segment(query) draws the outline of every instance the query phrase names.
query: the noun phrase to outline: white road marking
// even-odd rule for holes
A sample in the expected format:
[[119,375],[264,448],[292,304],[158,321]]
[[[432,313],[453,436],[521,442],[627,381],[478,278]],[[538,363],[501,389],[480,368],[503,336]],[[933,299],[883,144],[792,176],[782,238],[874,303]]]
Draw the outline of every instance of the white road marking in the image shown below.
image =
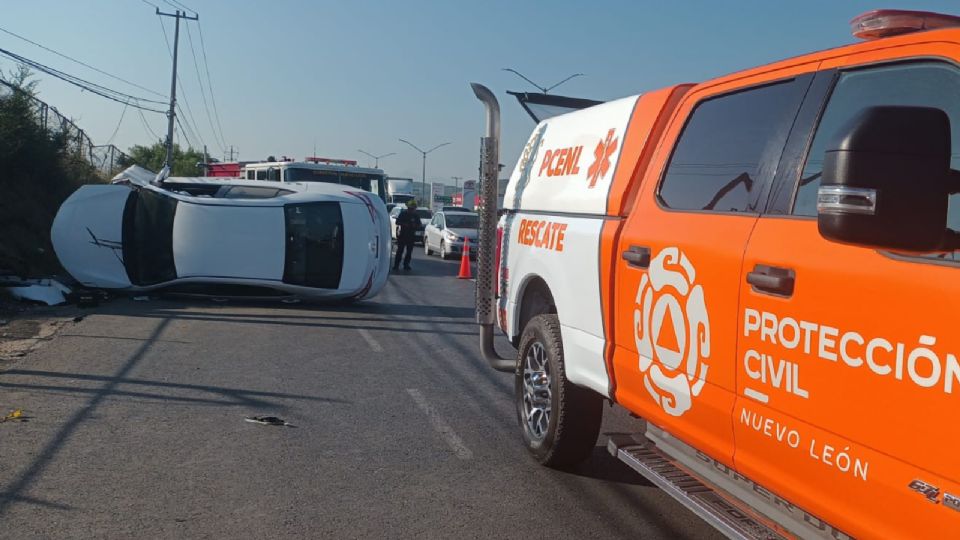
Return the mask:
[[473,454],[465,445],[460,437],[456,434],[452,428],[430,405],[422,394],[418,389],[406,389],[408,393],[417,405],[428,417],[435,430],[441,435],[454,452],[459,459],[464,460],[468,460],[472,458]]
[[758,391],[751,388],[744,388],[744,395],[751,398],[756,400],[762,403],[769,403],[769,396],[766,394]]
[[375,339],[366,329],[358,329],[358,331],[374,352],[383,352],[383,348]]

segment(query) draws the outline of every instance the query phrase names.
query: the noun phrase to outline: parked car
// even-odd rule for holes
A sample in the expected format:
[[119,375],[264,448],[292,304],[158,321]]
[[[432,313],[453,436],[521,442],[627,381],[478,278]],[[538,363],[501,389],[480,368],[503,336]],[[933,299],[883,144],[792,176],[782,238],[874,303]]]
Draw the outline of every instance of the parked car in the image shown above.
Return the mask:
[[61,205],[50,231],[54,249],[64,268],[83,286],[133,292],[158,290],[212,294],[218,296],[312,297],[332,299],[357,299],[373,297],[384,285],[389,272],[389,223],[383,201],[373,194],[346,186],[318,182],[302,183],[203,178],[171,178],[159,186],[151,184],[149,171],[140,168],[120,174],[113,185],[89,185],[80,187]]
[[[402,210],[407,207],[404,205],[397,205],[391,210],[389,215],[391,231],[391,237],[395,242],[397,235],[396,218]],[[429,223],[433,216],[433,214],[431,210],[424,208],[417,208],[416,211],[420,218],[422,227],[424,227]],[[416,243],[423,244],[423,229],[416,231]]]
[[[447,259],[453,256],[459,256],[463,250],[464,240],[469,239],[472,247],[477,248],[479,217],[476,213],[468,212],[448,212],[442,211],[436,213],[424,232],[424,250],[427,255],[431,255],[434,251],[438,252],[443,259]],[[475,256],[476,251],[471,251],[471,257]]]

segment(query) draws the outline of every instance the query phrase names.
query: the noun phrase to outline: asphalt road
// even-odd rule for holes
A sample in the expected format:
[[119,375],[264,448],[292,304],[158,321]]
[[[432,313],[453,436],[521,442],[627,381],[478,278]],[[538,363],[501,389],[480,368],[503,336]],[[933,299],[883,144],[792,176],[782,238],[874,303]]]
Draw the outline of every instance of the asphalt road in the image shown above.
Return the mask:
[[[473,282],[455,279],[458,262],[427,258],[417,251],[413,272],[392,276],[386,289],[375,299],[352,307],[194,300],[113,301],[90,311],[82,321],[65,325],[57,337],[0,371],[0,411],[22,407],[31,418],[25,423],[0,423],[0,538],[456,538],[714,538],[718,533],[606,453],[600,440],[591,460],[573,471],[561,472],[536,466],[521,445],[512,402],[513,376],[492,371],[478,355],[473,310]],[[638,425],[620,408],[607,408],[603,431],[629,431]],[[295,427],[264,426],[243,421],[247,415],[277,415]]]

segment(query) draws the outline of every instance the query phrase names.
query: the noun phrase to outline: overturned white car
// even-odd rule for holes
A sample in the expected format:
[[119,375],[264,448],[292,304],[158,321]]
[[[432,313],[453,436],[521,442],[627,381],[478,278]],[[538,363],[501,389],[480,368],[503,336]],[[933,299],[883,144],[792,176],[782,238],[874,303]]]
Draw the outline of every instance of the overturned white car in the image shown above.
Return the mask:
[[83,185],[62,204],[51,228],[52,243],[61,264],[83,286],[134,292],[157,290],[225,296],[359,299],[372,297],[383,287],[389,274],[390,242],[389,220],[383,201],[372,193],[336,184],[278,182],[205,178],[169,178],[159,185],[152,185],[153,174],[136,166],[118,175],[111,185]]

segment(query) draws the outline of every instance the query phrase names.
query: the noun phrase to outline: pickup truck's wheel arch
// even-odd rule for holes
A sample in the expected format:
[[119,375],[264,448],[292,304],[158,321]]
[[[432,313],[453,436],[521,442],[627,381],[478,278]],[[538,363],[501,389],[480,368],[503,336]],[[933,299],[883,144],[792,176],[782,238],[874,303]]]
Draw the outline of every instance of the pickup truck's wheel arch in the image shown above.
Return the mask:
[[522,288],[519,313],[519,317],[517,321],[517,332],[513,342],[514,347],[519,347],[520,338],[530,320],[537,315],[546,314],[557,314],[557,308],[551,292],[545,281],[539,277],[533,277],[528,280]]
[[602,418],[603,400],[600,395],[588,389],[576,386],[567,380],[559,320],[555,314],[539,314],[529,321],[520,340],[518,364],[515,376],[515,403],[523,440],[529,452],[540,464],[555,468],[569,467],[583,461],[592,453],[598,437]]

